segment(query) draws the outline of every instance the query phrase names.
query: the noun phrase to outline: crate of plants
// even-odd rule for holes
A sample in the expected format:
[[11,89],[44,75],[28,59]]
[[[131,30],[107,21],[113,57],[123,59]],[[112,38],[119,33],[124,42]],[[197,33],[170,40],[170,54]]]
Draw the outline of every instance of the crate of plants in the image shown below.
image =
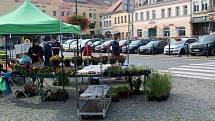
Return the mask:
[[169,97],[172,85],[171,82],[171,74],[166,72],[153,72],[147,80],[147,83],[143,86],[146,86],[143,88],[147,88],[146,94],[148,98],[149,101],[151,101],[155,100],[160,102],[163,101],[167,100]]
[[28,77],[32,75],[32,67],[29,65],[24,65],[16,64],[12,66],[12,72],[17,75],[23,76],[24,77]]
[[42,68],[34,68],[32,71],[32,76],[35,77],[51,78],[55,77],[54,76],[54,68],[50,67],[44,67]]
[[124,75],[124,71],[121,66],[117,66],[113,65],[109,67],[105,70],[104,75],[105,76],[123,76]]
[[10,56],[6,55],[6,52],[4,51],[0,51],[0,59],[6,59],[6,56],[8,58]]
[[143,75],[148,76],[151,72],[151,70],[149,69],[147,69],[143,66],[136,66],[132,65],[130,66],[129,66],[125,68],[124,69],[124,73],[127,77],[128,75],[133,76],[142,76]]
[[57,55],[52,56],[50,59],[49,59],[53,67],[58,67],[61,61],[61,57]]

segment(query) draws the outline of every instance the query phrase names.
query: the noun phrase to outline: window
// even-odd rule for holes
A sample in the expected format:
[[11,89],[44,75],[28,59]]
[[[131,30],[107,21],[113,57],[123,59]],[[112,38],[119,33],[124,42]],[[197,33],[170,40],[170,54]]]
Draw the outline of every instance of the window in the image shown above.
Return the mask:
[[118,24],[120,24],[120,17],[118,17]]
[[180,7],[176,7],[176,16],[180,16]]
[[86,15],[86,13],[83,13],[84,18]]
[[70,16],[70,14],[68,10],[67,12],[67,16]]
[[138,13],[135,13],[135,21],[138,21]]
[[156,19],[156,11],[154,9],[152,12],[152,19]]
[[53,11],[53,16],[57,16],[57,11]]
[[113,23],[117,24],[117,20],[115,16],[115,22]]
[[187,6],[183,6],[183,15],[188,15]]
[[64,16],[64,11],[62,11],[61,14],[61,16]]
[[102,26],[102,22],[100,22],[100,28]]
[[170,28],[169,27],[165,27],[163,30],[163,35],[166,36],[170,36]]
[[103,24],[104,27],[106,27],[106,21],[104,21]]
[[122,34],[121,38],[124,39],[124,32],[122,32]]
[[140,14],[140,20],[144,20],[143,13],[142,11]]
[[207,3],[208,5],[207,0],[203,0],[202,3],[201,7],[202,5],[202,11],[206,11],[207,9]]
[[142,29],[137,29],[137,37],[142,37]]
[[41,11],[44,13],[46,13],[46,11],[44,10]]
[[165,18],[165,9],[161,9],[161,18]]
[[127,16],[124,16],[124,22],[127,23]]
[[172,15],[172,13],[171,8],[168,8],[168,17],[171,17]]
[[186,31],[185,27],[178,27],[178,35],[181,36],[185,36]]
[[197,1],[193,2],[193,10],[194,12],[198,12],[199,10],[199,3],[200,2]]
[[92,18],[92,13],[89,13],[89,17]]
[[109,22],[109,26],[112,26],[111,21],[110,19]]
[[96,13],[93,14],[94,19],[96,19]]
[[121,23],[123,23],[123,16],[121,16]]
[[150,18],[150,12],[148,11],[145,13],[147,14],[146,19],[149,20]]

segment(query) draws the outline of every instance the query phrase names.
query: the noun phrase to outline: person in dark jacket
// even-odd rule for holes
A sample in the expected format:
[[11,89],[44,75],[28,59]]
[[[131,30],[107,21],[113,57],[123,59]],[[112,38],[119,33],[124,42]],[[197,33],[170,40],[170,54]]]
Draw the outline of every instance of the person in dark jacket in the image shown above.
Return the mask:
[[112,55],[117,58],[120,56],[120,52],[119,43],[119,39],[117,36],[112,43]]
[[56,37],[52,37],[52,42],[53,40],[52,47],[53,55],[59,55],[61,47],[60,43],[57,41]]
[[44,64],[46,66],[50,66],[51,64],[50,65],[50,60],[49,60],[52,56],[52,46],[45,41],[44,40],[45,45],[44,46],[44,55],[45,59]]
[[43,48],[38,45],[40,44],[36,41],[34,41],[33,44],[33,46],[29,48],[28,52],[28,56],[30,56],[32,60],[33,67],[42,68],[44,64],[43,56],[44,54]]

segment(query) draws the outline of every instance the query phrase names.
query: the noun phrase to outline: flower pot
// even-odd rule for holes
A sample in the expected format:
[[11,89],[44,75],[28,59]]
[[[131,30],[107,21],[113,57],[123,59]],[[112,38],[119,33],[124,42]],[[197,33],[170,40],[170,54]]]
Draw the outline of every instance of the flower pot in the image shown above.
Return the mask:
[[60,63],[61,62],[52,62],[52,64],[54,67],[58,67]]
[[147,99],[149,101],[155,101],[156,99],[156,97],[154,96],[148,96]]
[[65,68],[66,67],[70,67],[70,61],[64,61]]
[[121,98],[127,98],[129,96],[128,92],[119,92],[120,99]]
[[161,97],[156,97],[156,101],[160,102],[164,101],[163,98],[163,96],[159,96]]

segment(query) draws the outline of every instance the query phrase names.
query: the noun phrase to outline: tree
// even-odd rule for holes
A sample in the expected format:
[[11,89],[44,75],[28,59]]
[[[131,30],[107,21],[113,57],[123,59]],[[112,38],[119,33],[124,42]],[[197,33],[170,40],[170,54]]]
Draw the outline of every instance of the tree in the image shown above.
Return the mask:
[[83,16],[77,15],[73,15],[75,16],[68,17],[66,22],[70,24],[79,25],[81,27],[81,31],[82,31],[86,30],[89,26],[89,22],[88,18],[87,18]]

